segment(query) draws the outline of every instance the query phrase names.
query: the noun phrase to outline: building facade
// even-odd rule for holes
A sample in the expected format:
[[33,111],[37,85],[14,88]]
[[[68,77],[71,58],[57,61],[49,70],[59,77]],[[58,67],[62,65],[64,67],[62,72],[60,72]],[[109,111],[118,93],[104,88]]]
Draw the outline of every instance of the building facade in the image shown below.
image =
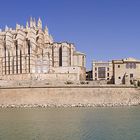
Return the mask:
[[113,71],[114,83],[117,84],[124,84],[128,85],[132,84],[135,80],[138,81],[140,80],[140,60],[137,60],[133,58],[128,58],[126,59],[118,60],[114,60],[112,61],[113,67]]
[[134,84],[135,81],[140,81],[140,60],[137,60],[133,58],[125,58],[127,59],[117,60],[113,60],[109,62],[95,61],[93,61],[92,66],[92,70],[93,80],[97,80],[97,81],[101,80],[105,80],[109,83],[110,83],[114,84],[119,85],[123,84],[128,85]]
[[38,22],[31,18],[28,24],[28,22],[27,21],[26,27],[24,27],[18,24],[16,25],[16,29],[11,29],[6,26],[4,31],[0,30],[0,77],[1,79],[10,80],[25,80],[30,78],[41,79],[50,79],[73,80],[85,80],[86,74],[85,65],[86,61],[86,57],[85,54],[76,51],[74,44],[66,42],[58,43],[59,42],[54,42],[52,36],[49,34],[47,26],[44,30],[42,27],[42,22],[39,18]]
[[113,74],[112,67],[112,62],[107,62],[97,61],[93,61],[92,64],[92,74],[93,80],[105,80],[110,81],[112,78],[112,72]]

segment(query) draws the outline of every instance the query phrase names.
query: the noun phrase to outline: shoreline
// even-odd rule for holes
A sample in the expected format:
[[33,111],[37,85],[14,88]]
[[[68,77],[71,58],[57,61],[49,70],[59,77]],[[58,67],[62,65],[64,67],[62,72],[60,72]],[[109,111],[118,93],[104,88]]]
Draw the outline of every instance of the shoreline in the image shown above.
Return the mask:
[[93,107],[93,108],[96,107],[102,107],[100,108],[107,107],[125,107],[136,106],[140,106],[140,103],[136,104],[128,104],[130,103],[126,104],[121,103],[119,104],[92,104],[84,105],[80,104],[74,105],[67,105],[69,104],[65,105],[45,105],[41,104],[43,105],[37,104],[39,105],[35,104],[30,105],[32,104],[24,104],[18,105],[14,104],[6,105],[0,105],[0,109],[5,108],[75,108],[79,107],[77,108],[81,107],[79,108]]
[[130,86],[124,85],[115,85],[111,84],[113,85],[43,85],[35,86],[37,85],[33,86],[35,85],[25,86],[20,85],[22,86],[18,85],[20,86],[0,86],[0,89],[17,89],[32,88],[30,89],[35,88],[131,88],[132,90],[132,88],[136,89],[140,89],[140,87],[136,87],[132,85],[133,86],[128,85]]

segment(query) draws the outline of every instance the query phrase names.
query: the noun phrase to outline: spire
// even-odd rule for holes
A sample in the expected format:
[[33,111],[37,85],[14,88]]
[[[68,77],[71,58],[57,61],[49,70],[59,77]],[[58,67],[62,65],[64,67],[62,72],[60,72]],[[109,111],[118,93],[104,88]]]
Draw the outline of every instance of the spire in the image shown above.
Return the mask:
[[33,27],[36,28],[36,21],[34,17],[33,22]]
[[36,19],[34,17],[34,24],[36,27]]
[[20,25],[18,24],[16,24],[16,30],[20,29]]
[[47,25],[46,25],[44,30],[45,34],[48,34],[49,36],[49,33]]
[[5,31],[8,31],[9,29],[7,25],[5,27]]
[[24,29],[24,26],[21,26],[21,29]]
[[49,32],[48,31],[48,29],[47,24],[45,27],[45,31]]
[[33,27],[33,20],[31,16],[30,21],[30,27]]
[[42,29],[42,22],[40,18],[38,20],[38,28],[41,29]]
[[50,37],[50,43],[53,43],[53,38],[51,34]]
[[27,20],[26,25],[26,29],[28,29],[29,28],[29,24]]

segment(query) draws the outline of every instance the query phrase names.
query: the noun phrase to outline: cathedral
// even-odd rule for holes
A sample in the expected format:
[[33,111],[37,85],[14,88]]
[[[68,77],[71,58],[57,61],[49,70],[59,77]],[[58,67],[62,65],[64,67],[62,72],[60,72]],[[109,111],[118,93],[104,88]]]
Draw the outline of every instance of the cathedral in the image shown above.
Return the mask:
[[86,57],[85,54],[80,52],[76,51],[75,47],[73,43],[63,42],[54,42],[54,41],[51,35],[49,34],[47,26],[44,29],[42,26],[42,22],[40,17],[36,23],[36,20],[31,18],[29,22],[26,23],[26,27],[22,26],[18,24],[16,25],[16,29],[9,28],[7,25],[4,30],[0,30],[0,79],[3,80],[27,80],[32,79],[41,80],[45,79],[52,80],[71,80],[75,81],[85,80],[85,75],[86,71],[85,66]]

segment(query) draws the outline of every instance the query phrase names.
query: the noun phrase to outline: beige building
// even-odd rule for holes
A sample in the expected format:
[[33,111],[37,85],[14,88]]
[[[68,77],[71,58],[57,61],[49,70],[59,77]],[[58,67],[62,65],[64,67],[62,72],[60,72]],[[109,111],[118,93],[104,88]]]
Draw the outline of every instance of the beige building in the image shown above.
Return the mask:
[[133,84],[138,81],[140,81],[140,60],[137,60],[133,58],[125,58],[127,59],[117,60],[112,60],[112,62],[93,61],[92,66],[93,81],[94,80],[105,80],[109,82],[110,83],[118,85],[124,84],[127,85]]
[[126,58],[128,59],[117,60],[113,60],[112,62],[113,66],[113,70],[114,84],[124,84],[128,85],[133,83],[136,79],[136,81],[140,80],[140,60],[137,60],[133,58]]
[[4,31],[0,31],[0,77],[1,79],[10,80],[15,80],[38,79],[43,79],[56,80],[54,79],[61,80],[85,80],[86,74],[85,65],[86,61],[86,57],[83,53],[76,51],[74,44],[66,42],[58,43],[59,42],[54,42],[52,36],[49,34],[47,26],[44,30],[42,27],[42,22],[39,18],[38,22],[31,18],[29,24],[27,21],[26,27],[24,27],[18,24],[16,25],[16,29],[11,29],[6,26]]
[[98,61],[93,61],[92,64],[92,70],[93,80],[105,80],[110,81],[112,78],[113,73],[112,70],[112,62],[108,62]]

